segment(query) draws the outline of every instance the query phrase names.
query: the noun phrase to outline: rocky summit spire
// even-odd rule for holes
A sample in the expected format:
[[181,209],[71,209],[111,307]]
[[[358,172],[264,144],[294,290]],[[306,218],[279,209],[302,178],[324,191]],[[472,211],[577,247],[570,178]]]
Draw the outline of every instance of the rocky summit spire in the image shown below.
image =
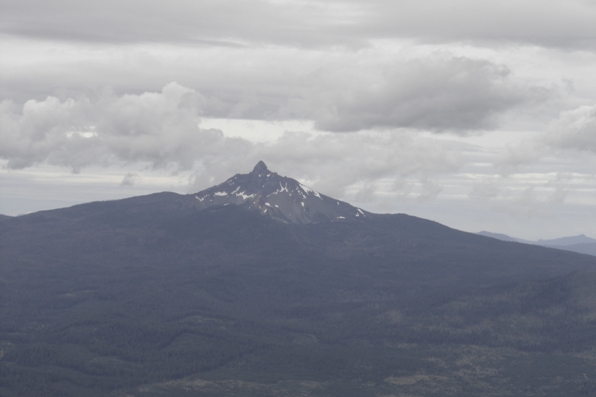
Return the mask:
[[373,215],[351,205],[316,192],[291,178],[281,176],[269,170],[263,161],[259,161],[250,174],[238,174],[220,184],[193,195],[195,204],[199,208],[207,208],[213,206],[236,205],[253,210],[265,216],[282,222],[301,224],[355,220],[361,220],[366,217]]
[[268,172],[268,169],[266,165],[263,161],[259,161],[255,166],[252,172],[255,173],[261,173]]

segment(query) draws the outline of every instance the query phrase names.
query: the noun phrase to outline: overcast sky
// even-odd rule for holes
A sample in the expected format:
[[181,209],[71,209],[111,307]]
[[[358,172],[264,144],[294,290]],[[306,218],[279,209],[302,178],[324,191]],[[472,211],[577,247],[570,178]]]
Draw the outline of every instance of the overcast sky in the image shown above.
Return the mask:
[[114,199],[167,190],[182,193],[198,192],[235,174],[249,172],[259,159],[265,161],[271,170],[295,178],[321,192],[374,212],[408,213],[471,232],[486,230],[528,239],[549,238],[582,234],[596,238],[596,1],[589,0],[390,0],[269,0],[172,0],[168,1],[110,0],[95,2],[80,0],[0,0],[0,214],[15,215],[97,200]]

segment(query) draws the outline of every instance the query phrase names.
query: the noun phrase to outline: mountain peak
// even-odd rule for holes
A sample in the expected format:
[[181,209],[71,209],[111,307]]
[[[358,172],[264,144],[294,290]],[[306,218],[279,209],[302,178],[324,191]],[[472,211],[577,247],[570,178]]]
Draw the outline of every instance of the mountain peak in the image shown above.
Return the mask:
[[255,166],[253,169],[252,173],[256,173],[257,174],[262,173],[269,172],[269,171],[266,165],[263,161],[259,161]]
[[352,220],[359,220],[373,215],[349,204],[321,194],[303,185],[294,179],[282,176],[269,170],[263,161],[259,161],[250,174],[237,174],[223,183],[195,194],[196,204],[199,208],[206,208],[217,205],[239,205],[281,222],[302,224]]

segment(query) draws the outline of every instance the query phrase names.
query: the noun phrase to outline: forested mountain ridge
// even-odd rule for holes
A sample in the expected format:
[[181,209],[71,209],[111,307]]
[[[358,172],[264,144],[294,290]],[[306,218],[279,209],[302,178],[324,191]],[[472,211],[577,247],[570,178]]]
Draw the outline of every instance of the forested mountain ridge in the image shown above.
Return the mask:
[[415,395],[419,396],[540,395],[593,396],[596,386],[594,322],[595,317],[596,258],[552,249],[505,242],[455,230],[438,223],[402,214],[336,218],[296,222],[267,216],[250,205],[223,203],[201,208],[197,195],[157,194],[123,200],[93,203],[5,219],[0,227],[0,396],[220,396],[352,396]]
[[535,241],[524,240],[511,237],[504,234],[486,232],[485,230],[477,234],[505,241],[516,242],[554,248],[589,255],[596,256],[596,240],[581,234],[581,235],[565,237],[548,240],[542,240],[542,239]]

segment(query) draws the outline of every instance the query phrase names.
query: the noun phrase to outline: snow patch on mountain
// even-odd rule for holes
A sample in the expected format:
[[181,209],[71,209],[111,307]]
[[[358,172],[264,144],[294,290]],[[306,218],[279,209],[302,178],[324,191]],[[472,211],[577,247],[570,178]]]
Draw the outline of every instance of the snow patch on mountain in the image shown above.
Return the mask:
[[260,161],[250,173],[236,175],[221,184],[202,191],[194,195],[197,205],[201,208],[206,208],[211,206],[232,204],[242,206],[254,210],[263,215],[282,222],[302,224],[326,222],[356,220],[369,214],[364,211],[349,204],[321,194],[291,178],[281,176],[274,172],[269,171],[264,162]]

